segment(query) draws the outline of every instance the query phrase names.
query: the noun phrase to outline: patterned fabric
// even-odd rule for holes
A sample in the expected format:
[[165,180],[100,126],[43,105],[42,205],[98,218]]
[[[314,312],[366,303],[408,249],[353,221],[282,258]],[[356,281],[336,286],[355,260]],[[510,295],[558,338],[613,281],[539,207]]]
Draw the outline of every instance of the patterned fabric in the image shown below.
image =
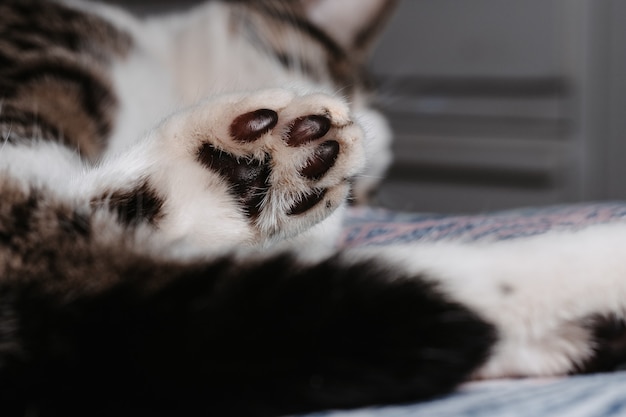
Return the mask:
[[350,210],[342,237],[341,246],[348,247],[371,245],[381,245],[419,241],[434,241],[444,239],[467,240],[492,239],[507,239],[543,233],[550,230],[580,228],[594,224],[618,221],[626,221],[626,203],[614,203],[588,204],[557,206],[542,208],[530,208],[476,215],[455,216],[435,214],[418,214],[404,213],[372,208],[354,208]]
[[[554,417],[611,417],[626,416],[626,371],[557,379],[531,379],[486,381],[467,384],[447,397],[427,402],[403,406],[364,409],[347,412],[333,412],[313,414],[307,417],[470,417]],[[345,226],[341,246],[349,247],[450,239],[460,240],[505,239],[538,234],[557,229],[576,229],[599,223],[618,222],[626,221],[626,203],[586,204],[533,208],[468,216],[452,216],[433,214],[416,214],[392,212],[380,209],[366,208],[351,209],[349,218]]]
[[307,417],[549,417],[626,417],[626,371],[618,373],[577,376],[559,380],[508,380],[473,383],[460,388],[457,393],[444,398],[418,404],[402,406],[362,409],[349,412],[333,412],[313,414]]

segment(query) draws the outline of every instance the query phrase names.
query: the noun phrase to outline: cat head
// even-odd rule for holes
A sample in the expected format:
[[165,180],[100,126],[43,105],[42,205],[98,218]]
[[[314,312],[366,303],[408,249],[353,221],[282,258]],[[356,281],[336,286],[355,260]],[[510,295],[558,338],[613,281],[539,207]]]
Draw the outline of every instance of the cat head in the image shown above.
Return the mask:
[[366,58],[379,33],[395,8],[398,0],[300,0],[305,15],[310,22],[315,25],[334,40],[342,48],[360,59]]
[[299,75],[311,81],[329,84],[336,90],[348,95],[366,87],[363,68],[381,30],[391,14],[397,1],[392,0],[261,0],[242,3],[249,13],[234,13],[233,16],[240,18],[239,27],[243,28],[248,40],[260,51],[262,51],[281,64],[292,75]]

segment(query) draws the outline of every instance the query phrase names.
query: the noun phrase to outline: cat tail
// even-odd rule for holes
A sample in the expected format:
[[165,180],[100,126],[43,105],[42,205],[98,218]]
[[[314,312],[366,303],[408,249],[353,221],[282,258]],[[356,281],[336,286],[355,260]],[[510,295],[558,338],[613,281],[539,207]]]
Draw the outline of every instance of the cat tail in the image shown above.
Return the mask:
[[[0,411],[3,416],[227,416],[274,416],[325,409],[414,401],[447,393],[484,362],[495,339],[494,328],[463,306],[450,300],[420,276],[405,275],[376,260],[351,261],[344,253],[316,263],[304,263],[289,255],[256,256],[226,255],[203,261],[173,262],[136,254],[121,245],[97,252],[54,254],[34,277],[25,269],[21,278],[6,276],[0,281]],[[73,270],[59,270],[64,255],[72,258]]]

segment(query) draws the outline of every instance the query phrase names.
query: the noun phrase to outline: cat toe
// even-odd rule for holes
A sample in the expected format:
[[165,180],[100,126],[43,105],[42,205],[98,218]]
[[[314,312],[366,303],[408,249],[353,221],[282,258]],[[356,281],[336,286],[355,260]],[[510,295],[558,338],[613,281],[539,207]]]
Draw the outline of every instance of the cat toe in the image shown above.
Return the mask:
[[334,140],[329,140],[318,146],[313,155],[307,162],[305,166],[300,171],[301,175],[312,180],[317,180],[324,176],[335,164],[340,150],[340,146],[338,142]]
[[327,191],[325,188],[320,190],[313,190],[308,194],[305,195],[292,206],[287,213],[290,216],[303,214],[309,211],[325,198]]
[[287,137],[287,142],[289,146],[296,147],[313,141],[321,138],[327,134],[331,127],[331,122],[326,116],[312,115],[308,115],[295,120],[289,130]]
[[266,109],[261,109],[243,114],[234,119],[230,126],[230,133],[232,138],[236,141],[246,143],[255,142],[275,127],[278,122],[278,115],[274,110]]

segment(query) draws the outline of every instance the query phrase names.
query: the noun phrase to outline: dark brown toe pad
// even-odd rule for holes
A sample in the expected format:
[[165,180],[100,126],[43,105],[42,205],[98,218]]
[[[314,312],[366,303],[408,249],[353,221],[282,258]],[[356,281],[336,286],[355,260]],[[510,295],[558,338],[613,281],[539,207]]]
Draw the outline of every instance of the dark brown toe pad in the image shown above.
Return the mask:
[[297,147],[321,138],[328,133],[331,127],[331,122],[326,116],[312,115],[296,118],[289,130],[287,137],[288,146]]
[[340,151],[340,147],[339,142],[332,140],[323,143],[316,149],[314,155],[309,160],[303,169],[301,170],[301,174],[308,179],[317,180],[321,178],[334,166]]
[[233,139],[239,142],[244,142],[246,143],[255,141],[275,127],[278,121],[278,116],[275,111],[267,109],[261,109],[238,116],[233,122],[230,127],[230,133]]

